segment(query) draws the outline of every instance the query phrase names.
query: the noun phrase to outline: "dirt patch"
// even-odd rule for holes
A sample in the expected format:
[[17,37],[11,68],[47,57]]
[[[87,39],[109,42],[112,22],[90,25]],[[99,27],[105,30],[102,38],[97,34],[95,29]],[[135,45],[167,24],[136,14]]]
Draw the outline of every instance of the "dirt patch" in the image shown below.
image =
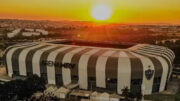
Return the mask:
[[6,73],[6,68],[4,67],[0,67],[0,79],[2,79],[11,80],[11,79]]
[[2,76],[6,75],[6,71],[5,67],[0,67],[0,76]]

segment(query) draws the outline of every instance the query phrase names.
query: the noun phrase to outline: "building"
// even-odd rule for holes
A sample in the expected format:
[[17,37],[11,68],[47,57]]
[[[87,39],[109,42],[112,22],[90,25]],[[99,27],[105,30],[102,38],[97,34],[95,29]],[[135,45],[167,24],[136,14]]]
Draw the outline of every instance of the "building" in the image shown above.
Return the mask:
[[175,66],[174,64],[174,67],[172,71],[172,77],[176,77],[176,78],[180,79],[180,64],[176,64]]
[[40,42],[29,43],[19,44],[13,45],[6,49],[4,56],[7,69],[8,76],[28,76],[34,74],[36,74],[46,79],[49,84],[63,85],[67,85],[71,83],[77,83],[80,89],[101,91],[105,91],[114,92],[121,95],[123,87],[127,87],[133,92],[137,91],[141,91],[142,85],[144,90],[143,89],[144,94],[150,94],[156,92],[160,92],[165,90],[167,83],[172,71],[172,67],[173,61],[175,57],[174,53],[169,49],[164,47],[146,44],[138,44],[134,45],[130,44],[124,44],[105,42],[107,43],[95,42],[89,42],[70,40],[58,40],[60,41]]

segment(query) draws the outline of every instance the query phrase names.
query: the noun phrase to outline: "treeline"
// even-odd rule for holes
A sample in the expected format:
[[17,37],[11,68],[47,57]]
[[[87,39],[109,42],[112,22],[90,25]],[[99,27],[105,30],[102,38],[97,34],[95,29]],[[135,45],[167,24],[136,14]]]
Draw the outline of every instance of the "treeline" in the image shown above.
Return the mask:
[[32,94],[38,91],[42,92],[43,91],[45,90],[45,84],[46,84],[44,79],[37,76],[37,75],[33,75],[29,77],[25,80],[14,80],[7,82],[4,84],[0,84],[0,101],[10,101],[25,100],[32,96]]

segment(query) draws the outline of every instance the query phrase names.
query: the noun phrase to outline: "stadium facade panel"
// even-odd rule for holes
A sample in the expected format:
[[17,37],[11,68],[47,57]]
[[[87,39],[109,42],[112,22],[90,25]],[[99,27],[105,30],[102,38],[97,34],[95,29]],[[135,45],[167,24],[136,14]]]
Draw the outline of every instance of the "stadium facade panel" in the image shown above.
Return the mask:
[[46,42],[39,42],[19,44],[14,45],[7,48],[4,55],[7,69],[8,76],[28,76],[34,74],[36,74],[46,79],[49,84],[63,85],[67,85],[71,83],[78,83],[80,89],[105,91],[109,91],[121,94],[124,87],[128,87],[133,92],[141,91],[142,86],[145,88],[144,91],[145,94],[151,94],[155,92],[160,92],[164,90],[169,79],[171,74],[172,70],[173,61],[175,57],[174,53],[169,49],[165,47],[153,45],[145,44],[139,44],[129,47],[125,49],[113,48],[107,48],[87,46],[83,46],[63,44],[65,42],[61,41],[57,44]]

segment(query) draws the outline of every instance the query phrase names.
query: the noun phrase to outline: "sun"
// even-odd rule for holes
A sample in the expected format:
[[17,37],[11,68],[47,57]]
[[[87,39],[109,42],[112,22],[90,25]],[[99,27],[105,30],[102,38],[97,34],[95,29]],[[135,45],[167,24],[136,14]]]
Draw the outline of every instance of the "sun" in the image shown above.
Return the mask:
[[102,21],[106,20],[110,18],[112,14],[112,12],[111,8],[107,5],[103,4],[98,4],[100,5],[96,5],[92,8],[91,12],[91,16],[95,19],[101,21]]

